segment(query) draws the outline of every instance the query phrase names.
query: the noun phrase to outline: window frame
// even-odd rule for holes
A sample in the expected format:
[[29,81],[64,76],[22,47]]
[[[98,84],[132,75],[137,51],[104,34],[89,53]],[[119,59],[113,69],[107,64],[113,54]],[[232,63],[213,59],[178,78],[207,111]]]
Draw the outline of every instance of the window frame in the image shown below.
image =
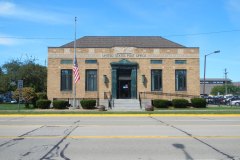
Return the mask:
[[85,62],[85,64],[97,64],[97,60],[95,59],[86,59]]
[[159,59],[151,59],[150,62],[152,64],[163,64],[163,61]]
[[175,64],[187,64],[187,60],[175,60]]
[[[185,69],[176,69],[175,72],[175,91],[187,91],[187,70]],[[184,76],[183,78],[183,82],[179,82],[179,78],[182,78],[178,76]],[[182,72],[184,73],[181,73]]]
[[[86,69],[85,74],[86,75],[85,78],[85,91],[98,91],[98,73],[97,69]],[[89,75],[94,75],[94,76],[93,78],[89,77]],[[95,74],[90,74],[90,72],[95,72]],[[93,85],[92,87],[88,87],[92,84]],[[90,82],[91,84],[89,84]],[[90,78],[92,79],[89,79]]]
[[[162,77],[162,69],[151,69],[151,91],[162,91],[163,89],[163,87],[162,82],[163,84]],[[157,77],[157,83],[158,83],[156,86],[155,82],[156,82],[154,78],[155,78],[156,75]],[[160,74],[157,74],[158,71]],[[155,75],[154,73],[155,71]],[[157,87],[158,86],[160,87]]]
[[71,59],[61,59],[60,64],[66,65],[73,64],[73,60]]
[[[60,91],[72,91],[73,84],[73,80],[72,73],[73,75],[72,69],[61,69],[60,78]],[[64,71],[68,71],[68,73],[64,73]]]

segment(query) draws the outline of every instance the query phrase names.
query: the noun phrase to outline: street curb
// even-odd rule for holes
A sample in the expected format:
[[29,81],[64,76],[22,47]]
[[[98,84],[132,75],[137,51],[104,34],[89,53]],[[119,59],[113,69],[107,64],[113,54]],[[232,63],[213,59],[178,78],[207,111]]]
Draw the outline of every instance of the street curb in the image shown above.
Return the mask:
[[0,114],[0,117],[147,117],[151,116],[158,117],[240,117],[240,114]]

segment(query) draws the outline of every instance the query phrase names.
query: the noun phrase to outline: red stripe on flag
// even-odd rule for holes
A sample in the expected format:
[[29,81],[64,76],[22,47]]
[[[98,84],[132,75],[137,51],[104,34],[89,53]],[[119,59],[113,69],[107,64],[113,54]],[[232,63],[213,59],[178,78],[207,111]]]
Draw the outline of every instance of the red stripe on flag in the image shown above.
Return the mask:
[[77,60],[75,57],[74,61],[73,70],[74,79],[74,83],[77,83],[78,80],[80,80],[79,70],[78,67]]

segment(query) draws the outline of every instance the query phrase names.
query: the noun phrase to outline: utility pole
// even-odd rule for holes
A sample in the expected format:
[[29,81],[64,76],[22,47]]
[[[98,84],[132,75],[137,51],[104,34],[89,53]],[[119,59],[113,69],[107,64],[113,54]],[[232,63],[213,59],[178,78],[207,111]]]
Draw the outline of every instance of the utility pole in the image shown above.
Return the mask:
[[225,77],[225,95],[227,95],[228,94],[227,89],[227,75],[228,73],[226,67],[224,71]]

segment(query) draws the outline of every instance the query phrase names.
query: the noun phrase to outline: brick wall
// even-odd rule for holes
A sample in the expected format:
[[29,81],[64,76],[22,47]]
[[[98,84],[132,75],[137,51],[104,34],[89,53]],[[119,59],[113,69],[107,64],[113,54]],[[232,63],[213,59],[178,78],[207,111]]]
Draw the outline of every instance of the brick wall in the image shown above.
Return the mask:
[[[104,92],[111,92],[111,62],[117,62],[125,58],[132,62],[137,62],[139,65],[137,72],[137,92],[142,92],[151,91],[151,69],[162,69],[162,79],[163,91],[161,92],[168,93],[180,93],[199,96],[200,94],[199,62],[199,48],[144,48],[121,47],[116,48],[77,48],[77,57],[80,73],[80,81],[77,82],[76,89],[76,98],[95,98],[104,99]],[[73,48],[48,48],[48,74],[47,91],[48,97],[51,101],[54,98],[73,98],[73,95],[71,91],[64,92],[60,91],[60,74],[61,69],[72,69],[72,64],[61,64],[61,59],[69,59],[73,58],[74,51]],[[85,69],[98,69],[98,91],[90,92],[85,92]],[[187,91],[179,92],[175,92],[175,69],[187,69]],[[115,56],[118,53],[125,53],[131,55],[127,57],[112,57],[103,58],[102,54],[113,55]],[[98,64],[85,64],[85,59],[97,59]],[[151,64],[149,59],[161,59],[163,63],[161,64]],[[175,64],[175,60],[187,60],[187,64]],[[103,83],[103,75],[107,75],[108,80],[109,78],[109,83]],[[146,76],[147,81],[146,85],[143,85],[142,80],[142,75]],[[148,55],[152,55],[149,58]]]

